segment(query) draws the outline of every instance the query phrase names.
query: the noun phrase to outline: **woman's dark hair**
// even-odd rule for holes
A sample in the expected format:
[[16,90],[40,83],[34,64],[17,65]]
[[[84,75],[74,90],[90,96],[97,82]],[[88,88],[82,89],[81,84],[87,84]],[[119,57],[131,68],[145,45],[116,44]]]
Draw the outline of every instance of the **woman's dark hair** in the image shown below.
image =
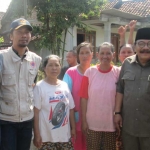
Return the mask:
[[98,53],[102,47],[110,47],[112,53],[113,51],[114,53],[114,45],[108,42],[105,42],[101,44],[98,48]]
[[76,49],[77,55],[77,62],[80,63],[79,58],[80,49],[83,47],[88,47],[92,53],[93,51],[93,47],[91,43],[85,41],[85,42],[80,43],[77,47]]
[[44,69],[48,63],[48,61],[50,58],[54,58],[58,59],[60,66],[61,64],[61,60],[59,56],[55,55],[48,55],[50,56],[46,56],[44,60],[42,66],[43,71]]

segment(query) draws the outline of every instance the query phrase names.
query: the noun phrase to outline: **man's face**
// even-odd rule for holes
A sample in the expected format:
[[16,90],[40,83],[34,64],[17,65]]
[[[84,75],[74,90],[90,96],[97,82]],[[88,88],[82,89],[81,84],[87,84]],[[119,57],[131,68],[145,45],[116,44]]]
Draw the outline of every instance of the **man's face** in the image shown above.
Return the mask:
[[26,47],[29,43],[31,40],[31,31],[29,31],[29,29],[25,26],[23,27],[22,27],[18,29],[13,31],[13,32],[10,36],[11,41],[12,40],[14,48],[15,47]]
[[140,61],[143,62],[141,61],[148,62],[150,59],[150,40],[137,40],[135,46],[135,50],[138,56],[139,61]]
[[68,52],[66,56],[66,60],[71,67],[73,65],[76,64],[77,60],[77,58],[72,52]]

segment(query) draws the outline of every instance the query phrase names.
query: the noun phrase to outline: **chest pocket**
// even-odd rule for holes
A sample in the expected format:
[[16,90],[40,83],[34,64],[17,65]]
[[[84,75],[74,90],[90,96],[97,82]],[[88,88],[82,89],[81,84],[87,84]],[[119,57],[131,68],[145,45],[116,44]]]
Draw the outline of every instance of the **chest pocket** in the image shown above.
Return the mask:
[[36,78],[36,73],[38,73],[34,70],[29,70],[29,77],[27,78],[29,78],[28,82],[30,86],[32,86],[34,82],[35,76]]
[[133,88],[135,81],[134,83],[135,78],[135,74],[134,74],[131,72],[127,72],[123,75],[122,79],[125,85],[124,84],[125,89],[123,90],[127,91],[125,92],[133,90]]
[[15,85],[16,84],[15,73],[13,70],[4,70],[2,73],[2,85],[8,86]]

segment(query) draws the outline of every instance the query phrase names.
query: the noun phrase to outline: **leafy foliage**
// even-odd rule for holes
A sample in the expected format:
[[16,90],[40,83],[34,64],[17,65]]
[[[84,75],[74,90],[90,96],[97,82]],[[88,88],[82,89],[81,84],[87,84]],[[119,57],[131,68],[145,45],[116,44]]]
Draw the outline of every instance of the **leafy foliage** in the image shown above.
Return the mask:
[[[82,29],[86,29],[87,26],[81,22],[81,19],[87,19],[94,16],[99,16],[100,11],[99,10],[100,6],[103,4],[103,0],[28,0],[28,6],[29,4],[31,10],[34,8],[37,12],[37,18],[42,24],[39,26],[34,27],[35,31],[34,29],[35,34],[39,34],[41,39],[37,41],[37,46],[41,48],[41,47],[45,47],[49,49],[53,53],[59,55],[60,55],[60,51],[62,50],[62,56],[64,52],[64,51],[66,35],[69,27],[72,27],[76,25],[78,27]],[[64,39],[61,38],[64,37]]]
[[2,37],[0,37],[0,43],[3,43],[4,42],[4,38]]

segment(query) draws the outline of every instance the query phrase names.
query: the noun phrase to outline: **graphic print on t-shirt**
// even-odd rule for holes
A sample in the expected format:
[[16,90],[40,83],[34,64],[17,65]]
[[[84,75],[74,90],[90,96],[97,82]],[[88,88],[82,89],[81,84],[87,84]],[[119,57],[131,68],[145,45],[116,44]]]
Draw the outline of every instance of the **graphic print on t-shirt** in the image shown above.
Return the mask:
[[52,124],[53,128],[51,129],[55,129],[65,125],[68,124],[68,119],[66,114],[68,107],[68,98],[67,94],[66,96],[60,91],[56,91],[54,95],[49,97],[49,103],[51,104],[49,116],[49,122]]

